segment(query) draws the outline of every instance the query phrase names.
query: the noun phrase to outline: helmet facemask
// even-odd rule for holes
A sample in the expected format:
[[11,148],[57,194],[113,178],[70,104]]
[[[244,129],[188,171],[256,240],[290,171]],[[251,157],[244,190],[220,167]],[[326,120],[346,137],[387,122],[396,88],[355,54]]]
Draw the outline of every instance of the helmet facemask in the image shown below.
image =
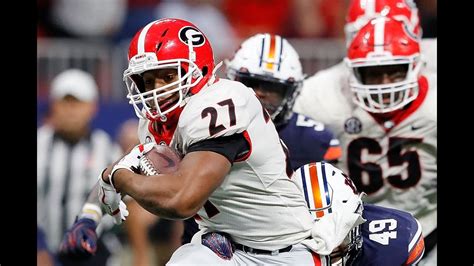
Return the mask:
[[361,231],[361,224],[352,229],[345,239],[341,245],[334,250],[329,256],[330,265],[335,266],[340,266],[351,265],[359,255],[362,248],[363,241]]
[[[415,55],[408,57],[398,57],[388,56],[386,59],[374,57],[374,59],[366,59],[346,60],[347,64],[352,70],[353,74],[351,78],[350,85],[351,89],[354,93],[353,101],[362,108],[367,111],[373,113],[386,113],[400,109],[418,97],[418,78],[421,66],[419,53]],[[393,67],[398,67],[405,70],[405,77],[399,81],[398,80],[390,83],[368,84],[367,81],[368,73],[376,70],[379,74],[385,70],[390,71]]]
[[292,108],[296,98],[300,91],[303,82],[297,82],[291,78],[288,80],[282,80],[269,76],[255,75],[250,73],[244,69],[240,71],[228,70],[233,74],[227,73],[233,79],[240,82],[256,91],[259,90],[263,93],[276,94],[280,100],[279,101],[270,99],[260,99],[262,104],[270,114],[271,118],[275,125],[283,124],[290,119],[292,112]]
[[[239,81],[251,88],[260,90],[261,95],[267,93],[267,99],[260,99],[265,108],[269,111],[273,122],[276,126],[284,124],[291,118],[293,105],[296,97],[299,93],[303,81],[305,77],[302,71],[302,67],[297,52],[287,40],[278,35],[274,35],[267,33],[261,33],[253,36],[244,41],[236,52],[231,60],[226,61],[227,69],[227,75],[229,79]],[[280,101],[273,100],[275,95],[270,92],[277,92],[281,99]]]
[[[330,265],[335,266],[339,266],[352,265],[352,264],[360,253],[362,248],[363,240],[361,232],[361,225],[357,225],[349,232],[341,244],[336,248],[333,251],[329,256]],[[334,190],[329,183],[330,190],[329,188],[331,201],[330,202],[335,204],[334,206],[330,205],[324,208],[313,210],[316,211],[323,211],[326,213],[328,209],[333,208],[335,212],[339,209],[337,201],[333,199],[334,195]],[[355,213],[362,215],[363,211],[363,204],[361,198],[366,194],[362,192],[362,193],[355,197],[359,198],[359,203]]]
[[[159,118],[163,121],[166,121],[166,115],[177,108],[185,105],[189,90],[200,82],[203,77],[202,71],[198,67],[192,60],[180,58],[171,60],[157,60],[155,53],[139,54],[130,59],[129,67],[124,73],[124,80],[127,86],[129,103],[133,105],[135,112],[139,117],[154,120]],[[159,69],[177,69],[179,79],[173,82],[149,91],[145,91],[142,79],[142,74],[147,71]],[[169,98],[174,94],[178,94],[177,100],[173,103],[163,102],[163,99]],[[188,44],[191,59],[192,59],[192,46]]]

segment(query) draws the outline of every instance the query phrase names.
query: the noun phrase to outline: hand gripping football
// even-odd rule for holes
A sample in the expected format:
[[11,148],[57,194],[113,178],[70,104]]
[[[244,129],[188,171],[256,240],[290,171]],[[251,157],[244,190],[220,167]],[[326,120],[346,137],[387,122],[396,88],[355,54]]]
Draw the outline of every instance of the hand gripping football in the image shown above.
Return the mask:
[[170,147],[165,145],[155,145],[151,150],[144,154],[144,156],[140,159],[139,164],[139,169],[141,174],[146,176],[155,175],[161,173],[165,174],[175,172],[178,168],[179,162],[181,161],[181,157],[177,151]]

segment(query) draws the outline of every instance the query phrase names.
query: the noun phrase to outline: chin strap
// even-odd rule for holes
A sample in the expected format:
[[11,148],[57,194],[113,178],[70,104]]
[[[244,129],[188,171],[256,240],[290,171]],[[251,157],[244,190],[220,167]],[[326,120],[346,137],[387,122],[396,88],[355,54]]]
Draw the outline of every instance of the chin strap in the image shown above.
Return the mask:
[[219,68],[223,65],[223,61],[222,61],[217,64],[212,72],[212,76],[215,76],[215,74]]
[[[217,69],[218,70],[223,64],[223,62],[221,61],[215,66],[212,72],[210,77],[207,82],[203,87],[201,90],[213,84],[220,79],[216,76]],[[183,106],[188,102],[190,98],[193,94],[192,93],[188,93],[184,99],[183,99],[181,107],[182,106]]]
[[211,76],[208,81],[206,85],[209,86],[213,84],[214,82],[218,80],[217,76],[216,75],[217,70],[223,65],[223,61],[222,61],[218,63],[214,68],[212,72]]

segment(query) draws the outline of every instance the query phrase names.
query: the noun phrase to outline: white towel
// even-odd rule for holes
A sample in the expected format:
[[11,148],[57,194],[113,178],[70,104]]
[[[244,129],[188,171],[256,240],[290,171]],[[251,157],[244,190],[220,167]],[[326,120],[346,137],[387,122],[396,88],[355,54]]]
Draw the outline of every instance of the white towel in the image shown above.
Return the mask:
[[321,255],[329,255],[334,249],[340,245],[352,229],[366,221],[362,216],[362,211],[354,212],[359,208],[362,210],[362,206],[358,206],[362,203],[360,199],[355,197],[340,206],[337,211],[325,215],[314,223],[311,233],[312,239],[307,239],[301,242],[304,245],[313,251]]

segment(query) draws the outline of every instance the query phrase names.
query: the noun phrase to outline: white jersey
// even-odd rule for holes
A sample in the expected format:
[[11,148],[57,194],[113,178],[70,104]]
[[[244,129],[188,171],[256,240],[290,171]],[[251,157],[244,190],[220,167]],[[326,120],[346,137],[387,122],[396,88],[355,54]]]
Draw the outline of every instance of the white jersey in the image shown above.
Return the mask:
[[[412,106],[417,106],[414,111],[396,121],[377,122],[374,117],[353,103],[351,99],[352,94],[347,81],[349,73],[342,63],[327,70],[321,71],[314,76],[305,81],[302,92],[295,104],[295,111],[319,120],[333,130],[343,149],[340,166],[354,181],[356,185],[368,194],[367,201],[386,207],[404,210],[409,212],[421,222],[425,235],[436,229],[437,199],[437,111],[436,107],[437,97],[436,74],[427,72],[426,76],[420,79],[420,96],[413,102]],[[425,91],[427,96],[422,97]],[[346,161],[350,157],[351,161]]]
[[[310,236],[312,220],[304,198],[299,191],[296,183],[290,177],[294,172],[287,173],[285,153],[272,120],[264,114],[264,110],[253,90],[238,82],[221,79],[190,98],[181,114],[170,145],[185,155],[192,144],[209,139],[241,133],[248,139],[251,147],[249,155],[239,161],[234,162],[229,173],[219,187],[213,192],[204,206],[198,213],[200,219],[196,219],[201,229],[208,231],[219,231],[229,233],[234,241],[255,248],[270,250],[280,249],[299,242]],[[140,141],[145,142],[147,138],[154,139],[150,134],[146,121],[142,121],[140,128]]]

